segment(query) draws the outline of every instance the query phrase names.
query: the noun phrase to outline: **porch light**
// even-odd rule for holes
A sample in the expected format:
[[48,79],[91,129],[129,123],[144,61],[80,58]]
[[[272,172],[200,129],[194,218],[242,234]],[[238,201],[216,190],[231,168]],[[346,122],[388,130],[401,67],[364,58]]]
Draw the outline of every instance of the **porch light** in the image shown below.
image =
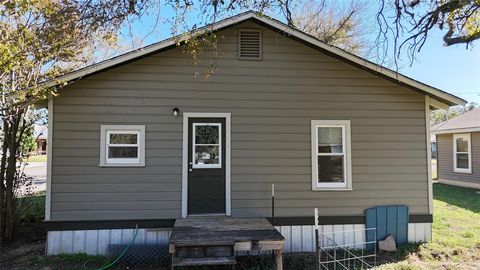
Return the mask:
[[178,116],[179,112],[179,110],[176,106],[173,110],[173,116],[176,116],[174,117]]

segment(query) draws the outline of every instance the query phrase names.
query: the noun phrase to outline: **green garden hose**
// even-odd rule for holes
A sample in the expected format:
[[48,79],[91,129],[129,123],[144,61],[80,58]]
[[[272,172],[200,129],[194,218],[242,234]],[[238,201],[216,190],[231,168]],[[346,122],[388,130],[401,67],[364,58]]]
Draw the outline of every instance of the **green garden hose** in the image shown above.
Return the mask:
[[[109,263],[94,270],[105,270],[110,268],[116,264],[125,254],[128,250],[133,244],[138,234],[138,225],[137,223],[133,239],[116,258],[116,259]],[[89,262],[87,261],[84,265],[84,269],[86,268],[86,264]]]

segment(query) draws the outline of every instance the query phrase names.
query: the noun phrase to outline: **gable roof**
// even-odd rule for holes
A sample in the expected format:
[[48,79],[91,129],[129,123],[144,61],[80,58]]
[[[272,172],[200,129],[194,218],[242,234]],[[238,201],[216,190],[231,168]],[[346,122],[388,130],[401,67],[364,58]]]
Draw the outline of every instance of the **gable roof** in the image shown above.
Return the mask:
[[332,56],[352,64],[404,86],[408,87],[416,91],[429,96],[434,99],[449,106],[466,104],[466,101],[456,96],[408,77],[394,71],[352,54],[334,46],[329,45],[312,36],[272,18],[257,13],[253,11],[249,11],[206,26],[190,32],[189,35],[181,35],[167,39],[162,41],[118,56],[92,65],[61,76],[54,80],[46,82],[46,86],[56,86],[59,82],[68,82],[80,79],[130,62],[164,50],[176,47],[178,44],[186,40],[188,36],[200,34],[210,31],[218,31],[230,27],[248,20],[253,20],[268,27],[284,32],[285,34],[309,45],[315,47]]
[[480,131],[480,108],[477,108],[451,119],[438,124],[430,128],[431,133],[436,134],[458,133],[465,132],[473,132]]

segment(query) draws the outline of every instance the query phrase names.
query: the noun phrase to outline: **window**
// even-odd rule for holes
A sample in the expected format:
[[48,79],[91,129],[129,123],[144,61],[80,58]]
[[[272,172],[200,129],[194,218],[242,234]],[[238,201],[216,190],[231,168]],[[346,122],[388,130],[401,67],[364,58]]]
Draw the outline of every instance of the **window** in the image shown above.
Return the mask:
[[453,152],[454,168],[454,172],[465,173],[471,173],[471,134],[453,134]]
[[193,139],[193,168],[221,168],[221,159],[222,161],[221,152],[222,154],[221,147],[221,123],[193,123],[194,130]]
[[350,120],[312,120],[311,124],[312,148],[312,190],[352,190],[351,177],[350,136]]
[[145,166],[145,159],[144,155],[145,151],[145,126],[141,125],[101,125],[101,143],[100,166]]

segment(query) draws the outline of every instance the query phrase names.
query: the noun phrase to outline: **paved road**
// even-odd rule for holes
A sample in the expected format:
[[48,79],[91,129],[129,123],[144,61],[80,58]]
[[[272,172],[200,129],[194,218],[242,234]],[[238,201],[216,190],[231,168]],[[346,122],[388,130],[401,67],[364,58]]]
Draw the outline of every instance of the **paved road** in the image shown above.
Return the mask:
[[[26,165],[25,169],[25,173],[29,176],[33,177],[33,191],[36,192],[45,191],[46,189],[46,162],[31,162]],[[26,190],[23,189],[21,193],[22,193]]]

